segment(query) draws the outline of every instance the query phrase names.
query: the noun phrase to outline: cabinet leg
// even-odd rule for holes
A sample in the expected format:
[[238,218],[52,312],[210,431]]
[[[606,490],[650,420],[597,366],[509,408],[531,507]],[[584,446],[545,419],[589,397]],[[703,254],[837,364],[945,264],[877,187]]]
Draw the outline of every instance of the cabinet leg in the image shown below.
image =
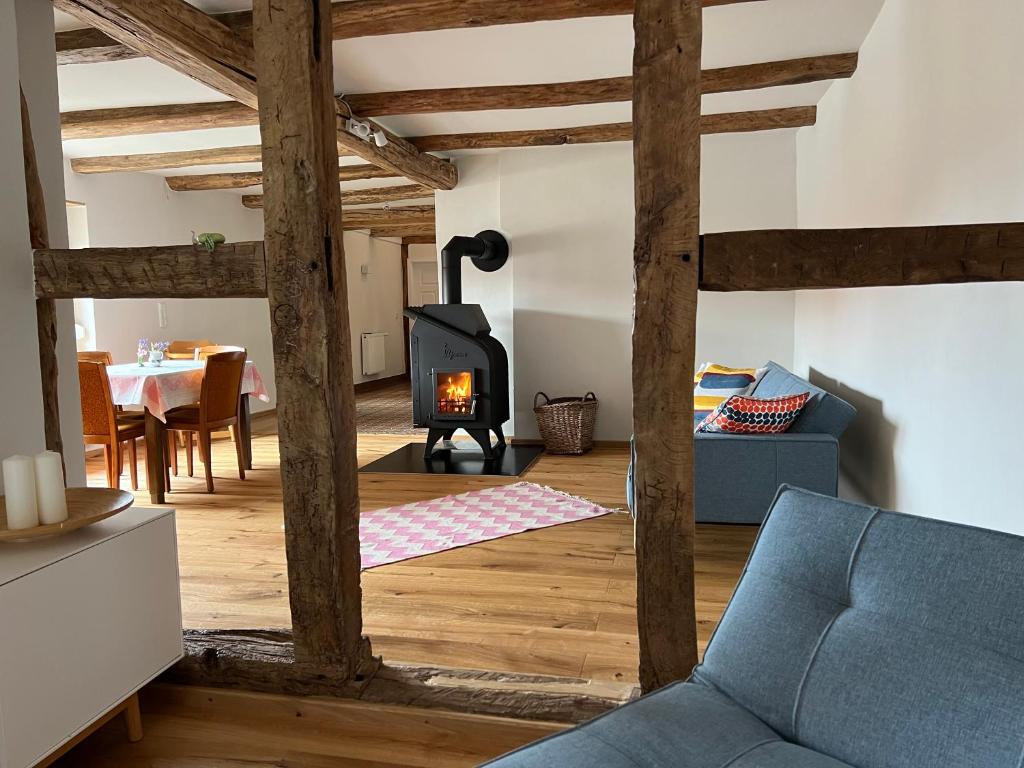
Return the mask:
[[129,741],[133,743],[143,740],[143,731],[141,714],[138,694],[133,694],[126,702],[123,714]]

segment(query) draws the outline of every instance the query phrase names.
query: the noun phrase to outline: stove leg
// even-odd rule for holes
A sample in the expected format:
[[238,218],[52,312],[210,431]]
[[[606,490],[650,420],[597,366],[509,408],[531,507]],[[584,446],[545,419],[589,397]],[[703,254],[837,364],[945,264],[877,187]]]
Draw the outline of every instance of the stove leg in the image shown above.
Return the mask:
[[490,438],[490,430],[486,429],[466,429],[467,433],[480,445],[485,459],[490,460],[495,459],[495,454],[492,448]]
[[432,457],[437,442],[442,439],[449,439],[454,432],[445,429],[433,428],[429,428],[424,454],[424,458],[428,460]]
[[497,440],[495,447],[500,450],[506,448],[506,442],[505,438],[503,434],[503,430],[501,426],[498,426],[493,429]]

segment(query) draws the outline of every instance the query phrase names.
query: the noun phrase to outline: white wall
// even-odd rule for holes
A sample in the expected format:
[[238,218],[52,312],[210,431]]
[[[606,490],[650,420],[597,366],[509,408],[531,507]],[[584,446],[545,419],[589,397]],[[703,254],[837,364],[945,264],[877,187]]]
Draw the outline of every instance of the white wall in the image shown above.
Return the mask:
[[[552,396],[595,391],[602,401],[596,432],[597,439],[624,440],[631,434],[631,338],[633,293],[632,258],[634,223],[632,144],[626,143],[518,149],[460,159],[460,184],[455,190],[436,194],[439,246],[455,234],[474,234],[485,227],[501,230],[510,240],[511,257],[507,267],[490,274],[464,268],[464,301],[481,303],[497,336],[507,348],[512,366],[514,419],[508,430],[521,439],[538,436],[532,409],[534,394],[540,389]],[[703,140],[702,214],[706,231],[796,226],[795,131],[778,131],[757,134],[707,137]],[[791,294],[700,294],[697,357],[735,365],[757,365],[772,357],[784,365],[792,365],[794,300]]]
[[[356,383],[399,375],[405,372],[406,364],[404,346],[402,305],[403,301],[401,252],[400,242],[373,238],[362,232],[346,232],[344,237],[353,355],[353,370]],[[384,332],[388,334],[386,345],[386,370],[369,376],[362,375],[361,352],[361,333]],[[368,273],[363,276],[361,268],[367,266]]]
[[[843,445],[843,468],[862,493],[874,503],[913,513],[1023,533],[1024,449],[1016,400],[1024,374],[1024,286],[1017,284],[911,287],[799,293],[796,304],[796,367],[834,385],[861,410]],[[801,130],[798,141],[800,227],[923,225],[1024,220],[1024,108],[1019,81],[1024,62],[1019,30],[1024,29],[1024,5],[1017,0],[996,0],[967,4],[953,0],[888,0],[860,53],[860,64],[855,78],[835,84],[820,105],[818,126]]]
[[[30,0],[0,4],[0,175],[6,182],[0,186],[0,286],[0,351],[4,359],[4,375],[0,380],[0,401],[3,415],[0,433],[0,457],[16,453],[34,453],[44,448],[42,404],[31,251],[29,242],[20,117],[19,79],[23,87],[30,114],[37,161],[46,204],[50,244],[59,248],[67,243],[67,234],[64,226],[52,10]],[[85,481],[80,412],[77,406],[77,374],[71,302],[58,302],[58,389],[61,400],[61,429],[64,441],[68,485],[83,485]]]

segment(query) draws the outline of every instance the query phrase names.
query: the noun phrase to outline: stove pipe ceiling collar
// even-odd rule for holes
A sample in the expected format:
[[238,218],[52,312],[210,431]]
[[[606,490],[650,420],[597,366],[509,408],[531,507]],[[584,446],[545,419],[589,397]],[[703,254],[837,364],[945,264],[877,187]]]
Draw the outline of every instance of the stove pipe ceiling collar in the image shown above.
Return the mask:
[[462,258],[467,255],[480,271],[492,272],[501,268],[510,256],[507,240],[497,231],[485,230],[472,237],[464,236],[454,236],[441,251],[442,277],[442,303],[447,304],[462,304]]

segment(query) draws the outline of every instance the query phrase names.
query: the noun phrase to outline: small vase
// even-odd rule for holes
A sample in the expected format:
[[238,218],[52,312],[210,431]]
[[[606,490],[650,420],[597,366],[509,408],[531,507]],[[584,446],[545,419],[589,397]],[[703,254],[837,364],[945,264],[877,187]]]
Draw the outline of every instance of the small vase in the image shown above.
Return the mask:
[[150,352],[149,358],[151,363],[156,367],[160,367],[164,356],[163,352],[158,350],[154,350]]

